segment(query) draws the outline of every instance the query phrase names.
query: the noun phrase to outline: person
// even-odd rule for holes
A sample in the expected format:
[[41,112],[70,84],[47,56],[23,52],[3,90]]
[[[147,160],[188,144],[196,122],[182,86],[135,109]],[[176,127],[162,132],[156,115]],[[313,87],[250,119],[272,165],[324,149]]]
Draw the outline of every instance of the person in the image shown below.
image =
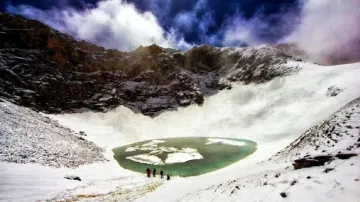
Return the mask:
[[149,178],[150,178],[151,171],[150,168],[147,168],[146,171],[148,179]]
[[162,169],[160,172],[161,178],[163,178],[164,173]]
[[170,175],[167,175],[167,180],[170,180]]
[[153,172],[153,177],[157,176],[156,175],[156,169],[154,167]]

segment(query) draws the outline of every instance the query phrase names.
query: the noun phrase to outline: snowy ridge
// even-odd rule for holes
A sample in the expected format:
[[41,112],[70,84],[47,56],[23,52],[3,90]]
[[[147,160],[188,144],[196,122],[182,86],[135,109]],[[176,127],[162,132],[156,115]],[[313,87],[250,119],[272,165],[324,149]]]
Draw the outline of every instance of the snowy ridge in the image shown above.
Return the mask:
[[319,124],[311,128],[293,142],[287,147],[276,154],[272,160],[291,160],[308,155],[322,155],[326,154],[331,155],[335,155],[338,153],[355,153],[360,154],[360,98],[357,98],[346,105],[327,119],[323,121]]
[[278,201],[282,200],[289,201],[357,201],[360,199],[360,194],[357,189],[360,184],[360,156],[354,157],[347,160],[343,160],[337,159],[322,166],[296,170],[291,166],[291,162],[287,161],[296,159],[305,155],[330,154],[336,154],[339,152],[354,152],[359,154],[360,150],[360,99],[359,97],[346,105],[327,119],[307,131],[285,149],[277,153],[271,160],[276,160],[277,164],[272,163],[275,161],[265,161],[256,165],[263,168],[251,174],[236,178],[235,179],[211,186],[186,195],[180,201]]
[[73,168],[82,165],[90,163],[105,161],[103,154],[103,149],[79,136],[75,136],[73,131],[59,124],[55,121],[26,108],[17,106],[6,101],[2,101],[0,105],[0,161],[20,163],[37,163],[48,166],[57,167],[69,167]]

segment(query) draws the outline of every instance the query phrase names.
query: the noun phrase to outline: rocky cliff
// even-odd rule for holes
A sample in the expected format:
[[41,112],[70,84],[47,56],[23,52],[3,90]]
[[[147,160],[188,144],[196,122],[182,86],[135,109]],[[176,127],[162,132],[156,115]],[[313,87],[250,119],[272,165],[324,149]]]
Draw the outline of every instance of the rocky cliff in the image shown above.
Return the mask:
[[27,19],[21,16],[0,13],[0,96],[14,103],[47,113],[71,112],[76,109],[85,108],[101,111],[105,111],[121,105],[125,105],[135,111],[151,116],[155,116],[164,110],[175,109],[180,106],[185,106],[195,103],[201,105],[204,101],[204,96],[215,94],[219,90],[231,88],[230,82],[240,82],[244,84],[265,82],[279,76],[284,76],[296,71],[297,68],[284,65],[288,60],[294,59],[276,47],[267,46],[243,48],[219,48],[207,46],[199,46],[187,51],[181,51],[173,49],[167,49],[154,45],[147,47],[140,47],[132,52],[121,52],[117,50],[108,50],[90,43],[76,40],[70,36],[59,32],[37,21]]

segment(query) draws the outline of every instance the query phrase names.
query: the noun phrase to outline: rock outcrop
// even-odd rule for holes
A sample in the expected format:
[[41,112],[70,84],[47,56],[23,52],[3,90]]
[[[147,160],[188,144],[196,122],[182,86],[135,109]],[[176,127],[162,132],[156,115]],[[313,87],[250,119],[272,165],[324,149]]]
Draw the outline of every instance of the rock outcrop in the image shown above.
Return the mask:
[[299,169],[317,166],[322,166],[326,163],[331,161],[335,159],[335,157],[344,160],[359,155],[355,153],[340,153],[334,156],[332,155],[326,155],[312,156],[314,157],[309,156],[303,157],[305,158],[296,159],[292,165],[293,165],[294,169]]
[[205,96],[211,95],[222,89],[230,89],[229,82],[241,82],[245,84],[266,82],[276,77],[291,74],[299,69],[284,65],[288,60],[293,58],[275,47],[268,46],[248,48],[218,48],[207,46],[198,46],[186,52],[173,49],[167,49],[154,45],[146,47],[140,47],[132,52],[121,52],[117,50],[107,50],[101,47],[82,41],[77,41],[70,36],[59,32],[37,21],[27,19],[21,16],[2,13],[0,19],[0,96],[14,103],[47,113],[71,112],[75,109],[84,108],[100,111],[105,111],[121,105],[125,105],[133,110],[150,116],[154,116],[165,110],[193,104],[202,104]]
[[65,179],[72,180],[81,181],[81,178],[77,176],[68,175],[64,177]]

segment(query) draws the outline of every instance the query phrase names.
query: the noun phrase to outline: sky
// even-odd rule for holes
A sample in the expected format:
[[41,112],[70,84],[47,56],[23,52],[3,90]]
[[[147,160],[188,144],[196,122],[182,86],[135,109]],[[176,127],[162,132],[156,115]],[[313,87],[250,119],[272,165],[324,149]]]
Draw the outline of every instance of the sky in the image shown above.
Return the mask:
[[359,41],[360,31],[358,20],[360,16],[360,0],[100,0],[4,0],[0,5],[0,11],[18,14],[43,22],[58,30],[69,34],[78,39],[83,39],[104,47],[128,51],[133,50],[140,46],[155,44],[162,46],[186,50],[196,45],[205,44],[216,46],[253,46],[265,44],[275,44],[289,42],[297,43],[306,51],[318,58],[324,58],[347,46],[347,53],[354,52],[354,41]]
[[[128,50],[136,48],[139,44],[138,42],[110,42],[114,35],[126,35],[122,37],[115,37],[124,41],[134,35],[146,42],[153,41],[164,46],[173,46],[175,42],[179,48],[186,48],[195,44],[208,44],[217,46],[232,45],[246,46],[261,43],[276,43],[278,39],[288,34],[294,27],[296,18],[291,18],[285,22],[288,27],[284,28],[284,16],[289,14],[296,15],[300,12],[299,4],[297,0],[188,0],[105,0],[101,1],[93,0],[47,0],[43,1],[35,0],[10,0],[4,2],[1,9],[7,12],[19,14],[42,21],[62,31],[70,33],[76,37],[83,38],[110,48],[118,48]],[[242,33],[235,36],[233,32],[241,31]],[[77,23],[85,22],[82,26],[78,26]],[[149,37],[139,36],[146,33]],[[127,27],[132,28],[128,33]],[[86,22],[89,18],[93,22]],[[84,29],[82,31],[73,29]]]

